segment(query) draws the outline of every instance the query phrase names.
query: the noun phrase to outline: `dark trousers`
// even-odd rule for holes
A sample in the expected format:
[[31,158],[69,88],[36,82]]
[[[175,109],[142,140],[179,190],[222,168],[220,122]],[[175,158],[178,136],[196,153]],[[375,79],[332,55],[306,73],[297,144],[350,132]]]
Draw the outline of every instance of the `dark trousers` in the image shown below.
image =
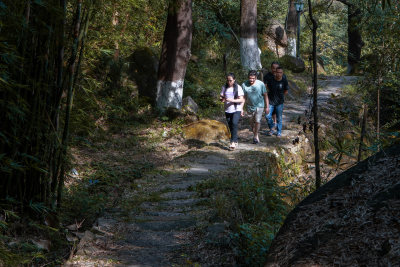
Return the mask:
[[227,121],[231,134],[231,142],[237,142],[238,140],[237,131],[238,133],[238,123],[241,115],[241,111],[237,111],[233,113],[229,113],[225,112],[226,117]]

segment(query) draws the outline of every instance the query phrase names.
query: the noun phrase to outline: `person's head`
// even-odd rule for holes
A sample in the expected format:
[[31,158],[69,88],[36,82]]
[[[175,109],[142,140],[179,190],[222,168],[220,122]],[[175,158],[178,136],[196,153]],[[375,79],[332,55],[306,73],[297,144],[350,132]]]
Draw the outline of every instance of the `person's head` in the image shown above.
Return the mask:
[[279,66],[279,67],[276,68],[276,70],[274,74],[275,80],[280,81],[282,79],[283,75],[283,68]]
[[271,70],[272,74],[274,74],[277,68],[280,67],[279,63],[277,61],[273,61],[271,64]]
[[250,85],[253,85],[257,78],[257,72],[254,70],[250,70],[248,74],[248,78]]
[[226,76],[226,83],[227,87],[230,87],[234,85],[235,81],[235,77],[234,73],[228,73]]

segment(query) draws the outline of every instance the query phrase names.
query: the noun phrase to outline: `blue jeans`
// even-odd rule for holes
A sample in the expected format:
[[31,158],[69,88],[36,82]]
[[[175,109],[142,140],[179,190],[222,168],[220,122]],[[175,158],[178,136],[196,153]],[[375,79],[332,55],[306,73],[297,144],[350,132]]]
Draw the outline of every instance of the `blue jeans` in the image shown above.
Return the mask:
[[269,114],[266,115],[266,119],[270,130],[273,128],[274,124],[274,122],[272,118],[272,114],[274,113],[275,110],[277,121],[277,134],[280,135],[281,135],[282,129],[282,122],[283,108],[283,104],[279,104],[281,105],[269,105]]
[[226,118],[231,134],[231,142],[237,142],[238,140],[238,134],[237,136],[238,128],[238,123],[241,115],[241,111],[237,111],[233,113],[229,113],[225,112]]

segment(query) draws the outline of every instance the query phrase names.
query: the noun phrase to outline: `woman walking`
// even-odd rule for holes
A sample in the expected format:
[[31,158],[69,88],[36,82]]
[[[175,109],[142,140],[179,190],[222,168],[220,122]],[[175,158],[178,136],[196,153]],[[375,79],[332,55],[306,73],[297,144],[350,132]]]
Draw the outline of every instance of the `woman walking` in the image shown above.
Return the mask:
[[235,149],[238,145],[238,138],[237,134],[238,130],[238,124],[240,117],[242,114],[244,99],[244,93],[242,87],[236,83],[235,76],[232,72],[226,75],[226,84],[222,88],[220,95],[220,99],[225,105],[225,113],[227,121],[231,134],[230,149]]

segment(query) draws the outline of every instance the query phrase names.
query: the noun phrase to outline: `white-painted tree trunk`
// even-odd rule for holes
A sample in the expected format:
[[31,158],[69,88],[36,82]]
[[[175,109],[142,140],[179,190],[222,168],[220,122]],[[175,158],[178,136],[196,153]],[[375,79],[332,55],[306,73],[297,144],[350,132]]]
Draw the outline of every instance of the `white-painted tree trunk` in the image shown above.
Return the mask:
[[295,37],[288,37],[287,56],[288,55],[295,57],[296,57],[296,41],[297,41]]
[[257,43],[257,39],[251,38],[240,38],[240,46],[241,62],[243,67],[249,70],[258,70],[262,68],[260,57],[260,50]]
[[297,12],[295,6],[295,0],[288,0],[288,12],[286,17],[285,28],[287,34],[288,40],[288,45],[286,49],[286,54],[291,56],[296,57],[297,51],[297,35],[298,21]]
[[159,80],[157,83],[157,99],[156,97],[157,107],[161,110],[163,110],[167,107],[179,109],[181,109],[182,105],[183,87],[184,82],[183,80],[173,81],[165,81]]
[[162,112],[169,108],[181,109],[182,105],[183,86],[187,65],[191,55],[190,51],[192,38],[192,0],[169,0],[167,22],[165,30],[162,49],[160,59],[157,82],[157,90],[156,101],[158,109]]

